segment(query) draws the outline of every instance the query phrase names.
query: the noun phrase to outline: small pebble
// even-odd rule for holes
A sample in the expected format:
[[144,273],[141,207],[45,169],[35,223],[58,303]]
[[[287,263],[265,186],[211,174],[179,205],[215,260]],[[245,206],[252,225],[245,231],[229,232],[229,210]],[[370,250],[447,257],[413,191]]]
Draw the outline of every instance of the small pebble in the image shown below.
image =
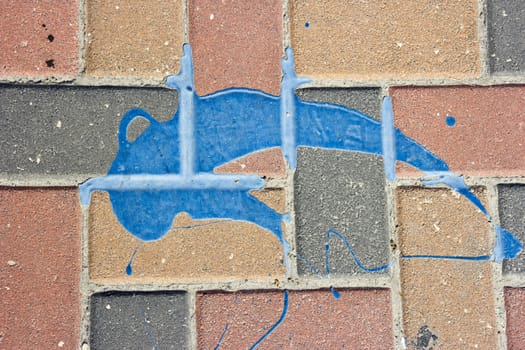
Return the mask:
[[6,263],[10,266],[16,266],[16,262],[11,260],[10,260]]

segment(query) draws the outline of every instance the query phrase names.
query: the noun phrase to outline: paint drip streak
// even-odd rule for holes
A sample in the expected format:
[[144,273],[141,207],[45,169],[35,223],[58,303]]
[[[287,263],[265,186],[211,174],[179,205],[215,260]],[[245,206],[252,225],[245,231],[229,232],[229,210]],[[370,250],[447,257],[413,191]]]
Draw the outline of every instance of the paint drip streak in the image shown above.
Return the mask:
[[474,261],[485,261],[490,260],[492,256],[491,255],[477,256],[455,256],[433,255],[407,255],[405,256],[401,256],[402,259],[434,259],[453,260]]
[[288,300],[289,292],[288,290],[284,290],[283,312],[282,313],[279,319],[265,334],[250,347],[250,350],[256,349],[271,333],[275,331],[284,320],[285,317],[288,309]]
[[227,323],[218,341],[216,347],[215,345],[214,350],[218,350],[220,347],[227,332],[228,332],[229,326]]

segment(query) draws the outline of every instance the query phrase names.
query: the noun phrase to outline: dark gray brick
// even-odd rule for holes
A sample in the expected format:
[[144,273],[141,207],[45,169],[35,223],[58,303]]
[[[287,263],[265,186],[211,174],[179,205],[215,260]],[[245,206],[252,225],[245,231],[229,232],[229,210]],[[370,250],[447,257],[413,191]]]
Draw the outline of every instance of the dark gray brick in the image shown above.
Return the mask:
[[185,293],[179,292],[150,293],[146,292],[134,293],[130,292],[120,293],[112,293],[94,294],[91,299],[91,350],[132,349],[184,349],[189,347],[189,324],[187,298]]
[[[525,185],[510,184],[512,185],[498,185],[499,215],[501,226],[513,233],[522,243],[525,242]],[[503,265],[503,269],[504,273],[525,273],[525,254],[522,252],[518,257],[512,260],[504,260]]]
[[488,8],[488,26],[489,48],[489,59],[491,72],[520,72],[525,71],[525,38],[523,34],[525,31],[525,5],[523,1],[509,0],[489,0],[487,4]]
[[[301,275],[313,275],[316,268],[323,276],[326,270],[325,257],[325,244],[327,230],[332,229],[344,235],[361,262],[366,268],[374,268],[388,263],[389,253],[389,240],[384,168],[382,158],[374,155],[308,148],[304,147],[298,149],[298,162],[294,182],[295,189],[296,239],[298,258],[298,270]],[[311,100],[342,104],[362,111],[372,116],[380,115],[379,89],[307,89],[300,91],[300,96],[305,100]],[[330,262],[333,275],[350,275],[364,273],[356,265],[351,255],[340,240],[331,238]]]
[[17,174],[22,175],[32,174],[47,175],[72,175],[83,181],[89,176],[98,176],[106,173],[117,152],[117,130],[121,117],[130,109],[136,107],[143,108],[158,120],[164,121],[170,119],[178,109],[176,90],[144,88],[96,87],[40,86],[0,85],[0,148],[2,155],[0,166],[0,173],[6,175]]
[[354,88],[350,89],[340,88],[308,88],[296,90],[297,94],[302,100],[307,101],[327,102],[346,106],[350,108],[357,109],[366,114],[376,119],[380,119],[380,108],[381,102],[379,98],[380,96],[380,89],[376,88]]

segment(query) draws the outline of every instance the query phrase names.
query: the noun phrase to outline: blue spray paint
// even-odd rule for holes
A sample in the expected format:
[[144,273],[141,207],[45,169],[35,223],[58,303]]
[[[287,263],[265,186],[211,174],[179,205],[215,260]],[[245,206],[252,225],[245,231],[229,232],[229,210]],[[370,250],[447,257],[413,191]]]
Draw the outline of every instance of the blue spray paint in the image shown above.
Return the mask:
[[445,121],[447,126],[451,127],[455,126],[456,122],[456,118],[452,116],[447,116]]
[[134,259],[137,252],[139,248],[139,246],[137,246],[133,252],[131,256],[127,266],[126,267],[126,274],[129,276],[131,276],[133,272],[132,265]]
[[271,333],[277,329],[279,325],[283,322],[287,312],[288,308],[288,300],[289,294],[288,290],[284,290],[283,305],[283,310],[281,315],[278,321],[260,338],[250,347],[250,350],[256,349]]
[[223,341],[226,334],[228,332],[229,326],[227,323],[218,341],[216,347],[215,345],[214,350],[218,350]]

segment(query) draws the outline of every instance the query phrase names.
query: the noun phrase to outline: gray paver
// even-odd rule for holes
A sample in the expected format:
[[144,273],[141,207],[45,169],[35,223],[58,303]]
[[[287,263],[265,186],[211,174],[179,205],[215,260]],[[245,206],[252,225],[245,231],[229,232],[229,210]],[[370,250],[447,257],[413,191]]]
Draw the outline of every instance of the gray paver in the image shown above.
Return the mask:
[[93,87],[0,85],[0,148],[2,155],[0,166],[0,174],[9,175],[70,175],[84,181],[89,175],[105,175],[117,152],[117,132],[120,119],[129,109],[137,107],[143,108],[158,120],[164,121],[170,119],[178,109],[176,90],[145,88]]
[[[525,241],[525,185],[514,185],[498,185],[499,216],[501,226],[516,236],[523,244]],[[525,254],[522,252],[518,257],[512,260],[504,260],[503,265],[503,269],[504,273],[525,273]]]
[[114,293],[93,294],[91,301],[91,335],[90,346],[92,350],[102,349],[104,350],[119,349],[186,349],[189,345],[189,323],[186,293],[179,292],[150,293],[144,292],[134,292]]
[[488,21],[489,59],[491,72],[497,73],[510,72],[520,72],[525,71],[525,41],[523,35],[525,31],[525,7],[522,1],[510,0],[489,0],[487,4],[488,16]]
[[[378,156],[355,152],[351,153],[302,147],[298,151],[298,163],[294,181],[295,190],[296,238],[298,257],[298,270],[301,275],[313,275],[316,268],[323,276],[326,272],[325,253],[326,232],[331,229],[343,234],[363,265],[368,268],[374,268],[388,263],[389,253],[389,235],[387,225],[387,206],[384,169],[382,158]],[[379,89],[369,89],[308,89],[301,97],[306,100],[312,100],[343,104],[374,116],[380,115]],[[349,275],[363,273],[356,265],[351,255],[340,240],[331,238],[330,261],[332,275]]]

